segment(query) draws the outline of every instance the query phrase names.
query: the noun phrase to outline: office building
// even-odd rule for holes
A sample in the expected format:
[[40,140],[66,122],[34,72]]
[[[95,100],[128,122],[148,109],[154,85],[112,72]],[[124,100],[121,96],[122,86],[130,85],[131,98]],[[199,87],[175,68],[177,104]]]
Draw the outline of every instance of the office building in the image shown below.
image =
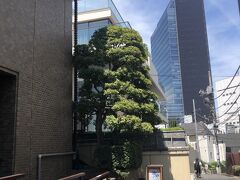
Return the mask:
[[87,44],[89,41],[94,32],[99,29],[110,25],[116,25],[129,28],[131,27],[129,23],[124,21],[122,17],[112,0],[79,0],[78,3],[78,27],[77,25],[78,33],[78,44]]
[[204,120],[204,115],[209,116],[209,111],[205,106],[202,99],[199,95],[199,90],[201,89],[205,90],[209,83],[209,79],[208,75],[210,71],[210,61],[208,49],[208,44],[205,19],[203,0],[194,1],[192,0],[170,0],[170,1],[167,7],[159,21],[155,30],[151,38],[151,47],[152,59],[159,75],[159,83],[164,89],[167,99],[167,107],[169,119],[178,121],[182,123],[184,115],[192,114],[193,110],[192,99],[195,99],[197,112]]
[[216,82],[216,88],[217,104],[217,110],[219,125],[219,129],[221,133],[239,133],[240,117],[239,119],[240,111],[240,97],[239,99],[240,93],[240,77],[239,75],[234,78],[232,82],[231,83],[232,77],[221,80]]

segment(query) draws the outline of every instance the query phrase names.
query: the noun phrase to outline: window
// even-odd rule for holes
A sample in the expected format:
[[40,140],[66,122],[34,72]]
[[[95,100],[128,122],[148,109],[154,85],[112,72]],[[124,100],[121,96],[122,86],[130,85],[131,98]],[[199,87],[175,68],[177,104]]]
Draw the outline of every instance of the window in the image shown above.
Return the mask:
[[78,30],[78,44],[88,44],[89,41],[94,32],[99,29],[107,26],[110,24],[111,24],[109,20],[99,20],[101,21],[96,21],[83,23],[79,23],[77,28]]

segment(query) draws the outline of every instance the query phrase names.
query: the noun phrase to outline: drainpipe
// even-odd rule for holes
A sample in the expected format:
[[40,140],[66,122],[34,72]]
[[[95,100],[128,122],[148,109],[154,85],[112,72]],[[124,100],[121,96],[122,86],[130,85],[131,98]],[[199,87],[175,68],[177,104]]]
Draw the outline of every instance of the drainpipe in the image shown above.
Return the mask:
[[37,171],[38,169],[38,173],[37,176],[38,174],[37,180],[41,180],[41,173],[42,167],[41,169],[42,165],[41,166],[42,162],[42,158],[47,157],[62,156],[73,155],[77,153],[73,152],[66,152],[64,153],[58,153],[44,154],[39,154],[38,157],[38,167]]

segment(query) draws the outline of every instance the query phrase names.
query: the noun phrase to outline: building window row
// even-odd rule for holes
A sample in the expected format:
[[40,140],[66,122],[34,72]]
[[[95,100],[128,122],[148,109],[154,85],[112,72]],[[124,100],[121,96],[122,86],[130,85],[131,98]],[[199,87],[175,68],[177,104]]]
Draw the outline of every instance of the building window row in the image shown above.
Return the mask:
[[223,94],[223,96],[226,96],[236,94],[235,90],[234,92]]
[[235,122],[226,123],[226,125],[230,125],[239,124],[239,121]]
[[238,102],[232,102],[228,103],[225,103],[224,106],[229,105],[236,104]]

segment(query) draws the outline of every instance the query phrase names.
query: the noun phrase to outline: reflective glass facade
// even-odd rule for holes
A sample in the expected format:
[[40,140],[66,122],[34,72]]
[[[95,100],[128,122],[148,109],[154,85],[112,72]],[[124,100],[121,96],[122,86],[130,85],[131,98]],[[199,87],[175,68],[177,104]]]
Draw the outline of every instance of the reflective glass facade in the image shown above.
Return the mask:
[[206,26],[203,0],[170,0],[169,4],[161,18],[154,33],[151,38],[152,58],[154,65],[155,65],[159,75],[159,82],[166,94],[167,98],[167,102],[166,106],[168,111],[169,119],[179,120],[181,121],[184,115],[190,115],[193,111],[192,100],[194,99],[199,120],[204,120],[204,115],[209,116],[210,110],[204,105],[202,97],[199,96],[199,90],[205,90],[209,83],[209,79],[208,74],[211,73]]
[[107,20],[102,20],[90,22],[79,23],[77,27],[78,31],[78,44],[88,44],[89,41],[94,32],[99,29],[107,26],[111,24],[111,22],[110,21],[106,19]]
[[168,113],[168,117],[170,121],[175,120],[179,121],[183,119],[184,113],[183,95],[182,86],[181,73],[179,51],[178,45],[177,30],[176,13],[175,2],[171,1],[168,6],[161,18],[158,24],[156,29],[151,38],[151,46],[152,60],[156,68],[159,75],[159,83],[163,88],[165,95],[167,99],[166,106]]

